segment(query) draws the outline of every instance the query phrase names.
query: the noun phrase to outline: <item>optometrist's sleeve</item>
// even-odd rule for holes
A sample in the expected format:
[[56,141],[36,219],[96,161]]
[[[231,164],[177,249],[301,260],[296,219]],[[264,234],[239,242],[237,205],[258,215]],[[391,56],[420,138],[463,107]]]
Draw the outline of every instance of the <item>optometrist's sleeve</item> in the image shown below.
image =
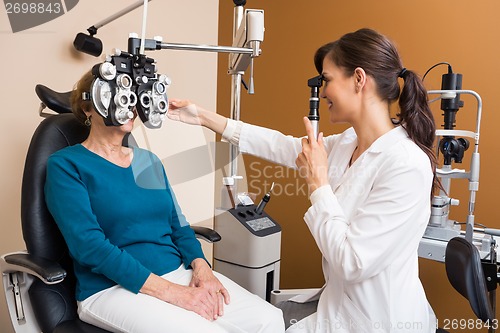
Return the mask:
[[228,142],[236,146],[240,145],[239,144],[240,135],[241,131],[241,127],[243,126],[243,122],[241,121],[237,121],[230,118],[228,118],[227,121],[226,126],[222,134],[222,140],[226,142]]
[[401,256],[415,255],[430,214],[430,191],[432,183],[432,173],[429,161],[402,154],[398,160],[388,159],[380,167],[374,182],[366,185],[365,190],[370,192],[361,203],[352,202],[360,197],[354,193],[351,198],[344,198],[343,204],[351,204],[358,205],[350,219],[348,220],[338,199],[329,185],[322,186],[312,193],[310,198],[312,205],[305,214],[304,218],[324,258],[336,273],[341,275],[344,280],[356,283],[373,277],[385,269]]
[[225,131],[223,133],[223,138],[232,144],[239,147],[240,152],[250,154],[267,160],[276,163],[292,168],[296,168],[295,161],[298,155],[302,150],[301,139],[289,135],[285,135],[278,131],[229,119],[228,120]]

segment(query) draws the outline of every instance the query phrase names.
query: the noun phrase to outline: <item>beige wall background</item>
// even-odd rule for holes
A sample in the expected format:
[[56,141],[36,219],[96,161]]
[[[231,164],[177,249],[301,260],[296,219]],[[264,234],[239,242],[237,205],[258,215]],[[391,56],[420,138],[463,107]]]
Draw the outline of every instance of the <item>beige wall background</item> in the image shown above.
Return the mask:
[[[241,120],[272,128],[297,136],[305,135],[301,118],[308,114],[309,89],[306,80],[317,74],[312,61],[315,50],[320,46],[358,28],[371,27],[387,35],[396,42],[406,67],[422,75],[434,64],[443,61],[451,63],[455,72],[463,73],[463,88],[477,91],[484,101],[480,143],[481,163],[480,185],[476,203],[476,222],[499,229],[496,194],[499,182],[495,171],[498,167],[498,131],[500,102],[498,98],[500,69],[498,65],[500,25],[498,18],[500,3],[495,0],[470,1],[432,0],[407,1],[393,0],[369,1],[336,1],[314,0],[307,1],[263,0],[248,0],[246,8],[265,9],[265,39],[262,45],[262,55],[255,63],[255,95],[242,94]],[[260,198],[272,182],[276,181],[275,194],[265,209],[283,226],[282,248],[281,287],[286,288],[321,286],[323,282],[319,252],[302,218],[309,205],[303,183],[293,172],[245,155],[249,190],[258,193]],[[420,275],[429,299],[442,325],[445,319],[453,320],[475,318],[468,304],[447,282],[443,264],[421,259]],[[452,181],[451,194],[461,200],[461,205],[452,209],[451,218],[464,222],[467,212],[468,195],[466,181]],[[232,15],[225,15],[232,7],[232,1],[220,1],[219,43],[231,42]],[[474,130],[476,107],[475,99],[464,96],[465,106],[457,114],[457,128]],[[224,76],[219,76],[218,93],[218,112],[228,114],[229,83]],[[438,67],[427,76],[425,83],[428,89],[439,89],[446,67]],[[319,111],[322,116],[320,128],[327,134],[340,132],[345,127],[328,125],[326,105],[322,104]],[[438,104],[433,106],[437,124],[442,126],[443,118]],[[220,56],[219,67],[227,65],[227,57]],[[464,159],[464,163],[456,167],[468,169],[468,160]]]
[[[136,1],[132,0],[112,1],[93,1],[79,1],[75,8],[55,20],[22,32],[12,33],[5,9],[0,10],[0,48],[2,52],[4,79],[1,84],[0,95],[3,105],[3,120],[0,124],[0,150],[3,154],[0,170],[0,209],[1,213],[0,254],[24,249],[20,226],[20,188],[25,156],[32,134],[42,118],[38,116],[39,101],[34,91],[35,85],[41,83],[61,92],[70,90],[82,74],[101,59],[74,51],[72,44],[75,35]],[[134,134],[142,145],[151,149],[163,160],[181,206],[189,221],[196,224],[212,225],[214,201],[214,174],[209,172],[201,175],[196,171],[210,169],[213,164],[206,156],[207,149],[214,140],[214,135],[199,128],[166,121],[160,130],[145,130],[141,126],[135,129]],[[218,37],[218,0],[157,0],[149,3],[147,38],[159,35],[167,42],[216,45]],[[156,60],[159,73],[167,74],[173,80],[168,95],[182,98],[189,97],[214,110],[216,105],[217,55],[210,53],[164,50],[147,53]],[[140,36],[142,27],[142,8],[138,9],[99,29],[97,36],[103,41],[103,54],[110,53],[114,47],[126,50],[129,32],[137,32]],[[12,331],[2,291],[0,303],[0,331],[7,333]],[[207,246],[207,254],[211,255]]]

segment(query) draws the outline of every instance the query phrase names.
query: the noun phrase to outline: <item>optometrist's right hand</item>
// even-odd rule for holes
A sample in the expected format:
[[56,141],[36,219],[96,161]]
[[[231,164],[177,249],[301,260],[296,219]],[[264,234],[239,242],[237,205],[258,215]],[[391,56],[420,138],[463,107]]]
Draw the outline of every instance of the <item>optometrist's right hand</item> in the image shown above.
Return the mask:
[[208,128],[217,133],[222,134],[227,124],[227,118],[213,112],[206,110],[201,107],[187,100],[171,99],[169,101],[169,109],[166,116],[171,120],[178,121],[188,124],[195,125],[200,125]]
[[327,154],[323,142],[323,132],[319,133],[318,138],[316,139],[311,122],[306,116],[303,119],[307,135],[307,138],[302,138],[302,152],[297,155],[296,164],[300,171],[299,174],[306,179],[309,189],[309,193],[311,194],[319,187],[329,184],[328,179],[328,167]]
[[151,274],[141,289],[140,292],[157,298],[166,302],[196,313],[210,321],[217,319],[218,315],[218,303],[217,298],[210,294],[209,289],[179,285],[164,279],[154,274]]
[[203,125],[202,120],[202,114],[205,110],[199,108],[194,104],[187,100],[169,99],[169,109],[167,113],[167,117],[172,120],[178,121],[189,124],[194,125]]

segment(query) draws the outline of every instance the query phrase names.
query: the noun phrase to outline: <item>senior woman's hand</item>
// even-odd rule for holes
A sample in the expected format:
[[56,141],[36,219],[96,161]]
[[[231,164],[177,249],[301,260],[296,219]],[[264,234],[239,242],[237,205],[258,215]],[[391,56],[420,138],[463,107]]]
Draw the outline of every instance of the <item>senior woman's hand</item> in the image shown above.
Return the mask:
[[[140,292],[157,298],[163,301],[196,313],[206,319],[211,321],[217,319],[219,315],[220,304],[219,301],[221,293],[211,292],[209,288],[182,285],[171,282],[153,273],[152,272],[141,289]],[[219,286],[215,287],[215,283],[212,290],[219,290]],[[225,294],[228,296],[227,292],[224,287]],[[227,302],[229,302],[229,298],[227,298]]]
[[298,156],[296,160],[296,164],[299,169],[299,175],[306,179],[309,189],[310,194],[320,187],[329,184],[328,179],[328,167],[327,154],[323,142],[323,133],[319,133],[317,140],[314,136],[314,131],[310,120],[306,117],[304,117],[304,121],[307,137],[302,139],[302,151]]
[[217,278],[214,274],[212,270],[204,259],[199,258],[194,260],[191,264],[193,268],[193,272],[192,279],[189,286],[192,287],[202,288],[207,290],[212,298],[214,302],[214,318],[215,320],[218,316],[223,316],[224,304],[229,304],[230,300],[230,296],[227,290]]

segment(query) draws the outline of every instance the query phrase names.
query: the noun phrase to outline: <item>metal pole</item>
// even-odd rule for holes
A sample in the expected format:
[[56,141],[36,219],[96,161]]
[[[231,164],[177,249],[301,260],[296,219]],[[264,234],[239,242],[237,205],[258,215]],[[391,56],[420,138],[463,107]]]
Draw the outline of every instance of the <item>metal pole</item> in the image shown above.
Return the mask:
[[[242,76],[243,72],[231,72],[231,68],[229,73],[232,75],[231,86],[231,112],[230,117],[234,120],[240,120],[240,102],[241,92]],[[238,147],[230,144],[230,177],[233,177],[235,180],[235,192],[238,193],[237,188],[236,177],[238,173],[238,162],[237,160],[239,152]],[[233,26],[233,43],[236,36],[237,32],[241,25],[243,18],[243,14],[244,10],[243,6],[238,5],[234,7]]]
[[[231,90],[231,109],[230,118],[236,120],[240,120],[240,101],[241,91],[242,73],[232,73]],[[239,151],[238,147],[234,145],[230,145],[230,177],[235,177],[238,173],[238,163],[237,159],[238,157]]]
[[185,50],[200,51],[218,52],[223,53],[231,53],[252,54],[253,52],[252,48],[243,48],[223,46],[202,45],[192,44],[168,43],[161,43],[160,45],[161,49]]

